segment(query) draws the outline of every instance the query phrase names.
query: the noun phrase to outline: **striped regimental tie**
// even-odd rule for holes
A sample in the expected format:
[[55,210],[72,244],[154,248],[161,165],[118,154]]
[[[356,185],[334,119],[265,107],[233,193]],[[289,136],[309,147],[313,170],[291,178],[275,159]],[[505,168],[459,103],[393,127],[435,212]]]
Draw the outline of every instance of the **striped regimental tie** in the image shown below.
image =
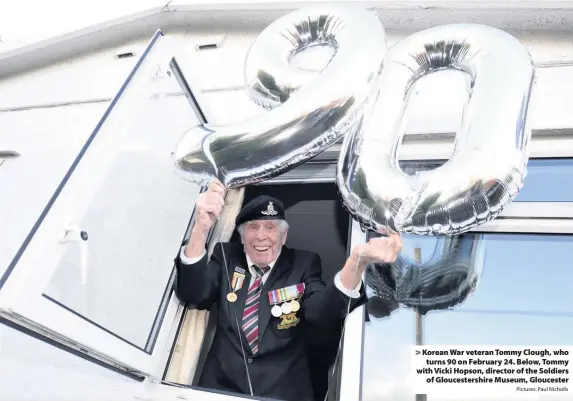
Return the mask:
[[269,268],[268,266],[262,269],[254,266],[254,269],[258,272],[257,276],[248,290],[247,298],[245,304],[242,322],[242,326],[248,342],[254,356],[258,353],[258,326],[259,302],[261,291],[261,277],[267,272]]

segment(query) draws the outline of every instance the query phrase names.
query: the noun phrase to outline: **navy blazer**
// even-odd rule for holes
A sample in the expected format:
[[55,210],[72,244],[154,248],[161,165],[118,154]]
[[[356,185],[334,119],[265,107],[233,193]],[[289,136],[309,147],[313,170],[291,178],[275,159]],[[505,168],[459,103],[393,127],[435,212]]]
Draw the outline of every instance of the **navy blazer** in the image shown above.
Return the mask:
[[[243,309],[251,277],[242,243],[217,243],[209,261],[205,255],[200,261],[191,265],[183,264],[178,256],[175,260],[177,272],[175,291],[180,301],[194,305],[198,309],[210,309],[214,304],[218,304],[218,319],[216,332],[198,383],[202,387],[245,394],[250,394],[242,349],[245,350],[246,361],[254,395],[289,401],[314,401],[307,351],[309,345],[304,333],[314,328],[323,330],[343,324],[350,302],[350,311],[367,302],[364,285],[360,287],[360,298],[350,298],[341,292],[333,282],[325,283],[322,279],[321,261],[319,255],[312,252],[293,249],[283,246],[281,253],[262,289],[259,307],[259,354],[252,355],[245,336],[241,329]],[[305,284],[304,293],[300,299],[300,310],[295,314],[299,323],[289,327],[279,325],[285,318],[272,316],[268,295],[269,291],[292,286],[301,283]],[[228,302],[227,296],[231,290],[230,283],[236,268],[245,272],[244,282],[234,302]]]

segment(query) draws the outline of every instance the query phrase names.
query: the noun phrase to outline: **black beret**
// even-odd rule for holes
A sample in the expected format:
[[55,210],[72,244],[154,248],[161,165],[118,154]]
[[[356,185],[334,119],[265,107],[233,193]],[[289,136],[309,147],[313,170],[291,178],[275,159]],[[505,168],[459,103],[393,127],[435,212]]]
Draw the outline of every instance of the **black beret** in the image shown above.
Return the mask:
[[236,218],[235,225],[236,227],[245,222],[253,220],[272,220],[285,219],[283,203],[279,200],[270,196],[262,195],[255,198],[243,206]]

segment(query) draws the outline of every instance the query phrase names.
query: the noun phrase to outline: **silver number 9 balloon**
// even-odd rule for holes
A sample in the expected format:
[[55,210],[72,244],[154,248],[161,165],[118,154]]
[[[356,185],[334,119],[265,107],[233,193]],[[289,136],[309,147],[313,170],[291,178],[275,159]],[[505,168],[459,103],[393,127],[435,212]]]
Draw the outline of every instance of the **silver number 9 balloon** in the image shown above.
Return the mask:
[[[458,24],[437,27],[419,32],[401,41],[388,51],[380,81],[380,92],[371,118],[364,130],[354,132],[346,137],[338,164],[337,183],[346,207],[366,228],[380,232],[389,227],[395,231],[426,235],[456,234],[470,230],[495,218],[516,195],[523,185],[529,154],[531,131],[526,122],[531,93],[534,83],[534,67],[529,53],[515,38],[500,30],[480,25]],[[461,127],[456,137],[455,149],[449,161],[434,170],[408,175],[399,168],[398,151],[403,135],[401,127],[403,116],[414,83],[429,74],[446,69],[459,71],[467,77],[469,100],[465,108]]]
[[[271,110],[246,121],[222,126],[207,124],[196,127],[185,134],[173,154],[177,168],[190,175],[192,181],[202,185],[216,177],[228,188],[246,185],[274,177],[307,161],[341,138],[346,133],[357,128],[376,91],[381,68],[386,53],[385,32],[377,17],[367,10],[334,6],[319,6],[306,8],[286,15],[265,28],[252,45],[247,56],[245,72],[252,99],[261,106]],[[298,69],[291,62],[298,54],[313,46],[326,46],[331,48],[334,54],[326,66],[318,66],[317,71]]]

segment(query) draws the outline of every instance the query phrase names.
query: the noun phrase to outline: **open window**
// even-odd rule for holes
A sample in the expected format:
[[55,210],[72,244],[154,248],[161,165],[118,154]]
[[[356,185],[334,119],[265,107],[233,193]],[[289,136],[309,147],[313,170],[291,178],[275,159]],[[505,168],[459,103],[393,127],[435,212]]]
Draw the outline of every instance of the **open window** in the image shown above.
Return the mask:
[[[18,249],[14,250],[0,280],[0,314],[17,324],[138,377],[161,377],[172,344],[182,309],[172,292],[174,273],[173,259],[185,234],[199,188],[181,177],[174,167],[171,154],[180,138],[200,121],[172,71],[173,47],[169,39],[157,32],[126,81],[77,155],[53,188]],[[34,186],[23,175],[15,180],[21,185]],[[4,235],[9,235],[10,227],[3,226]],[[42,164],[27,167],[42,170]]]
[[[190,228],[195,200],[202,189],[182,178],[173,165],[171,153],[185,132],[206,120],[189,85],[193,72],[172,41],[157,32],[95,128],[61,172],[61,177],[35,203],[43,202],[37,210],[29,210],[26,221],[15,221],[20,227],[27,224],[31,212],[35,218],[11,254],[5,270],[0,270],[0,315],[19,327],[111,367],[118,369],[137,379],[150,379],[144,388],[166,399],[192,399],[217,400],[246,397],[234,394],[222,394],[192,387],[193,362],[203,341],[201,334],[197,343],[174,342],[185,337],[185,327],[201,332],[200,317],[209,317],[180,304],[172,290],[175,274],[173,260]],[[250,187],[245,193],[247,200],[263,189],[284,199],[288,193],[296,194],[288,213],[292,228],[289,246],[313,249],[320,253],[323,260],[325,280],[330,280],[344,262],[348,246],[349,217],[341,209],[333,182],[325,186]],[[322,393],[331,385],[330,400],[336,399],[338,373],[333,371],[340,333],[331,333],[327,343],[314,332],[317,390]],[[243,191],[234,191],[235,205],[243,204]],[[30,184],[23,175],[11,177],[12,182]],[[308,238],[317,238],[316,229],[327,235],[317,244]],[[226,239],[216,226],[211,239]],[[29,168],[42,169],[41,163],[37,161]],[[238,211],[227,206],[230,216]],[[8,234],[10,227],[0,227]]]
[[[231,211],[229,216],[223,215],[219,222],[224,222],[228,217],[231,222],[242,205],[259,195],[264,194],[276,197],[284,203],[286,217],[290,227],[286,245],[291,248],[308,250],[318,253],[321,258],[324,281],[333,281],[335,274],[343,267],[350,249],[350,217],[342,205],[334,182],[318,183],[311,185],[298,182],[280,183],[272,181],[244,188],[239,197],[237,192],[230,192],[235,199],[228,201],[224,212]],[[342,325],[328,330],[310,330],[306,334],[311,344],[310,353],[312,380],[317,399],[325,399],[328,393],[328,400],[337,401],[340,376],[340,367],[344,352],[340,343],[343,333]],[[181,338],[178,345],[191,350],[200,348],[196,369],[183,372],[182,379],[190,375],[188,384],[196,385],[215,332],[217,315],[216,308],[209,311],[208,316],[202,315],[198,320],[197,313],[191,308],[184,324],[190,324],[203,332],[203,336],[192,335],[188,338]],[[234,230],[211,235],[213,241],[221,240],[240,241],[239,234]],[[208,319],[208,323],[204,324],[204,319]]]

